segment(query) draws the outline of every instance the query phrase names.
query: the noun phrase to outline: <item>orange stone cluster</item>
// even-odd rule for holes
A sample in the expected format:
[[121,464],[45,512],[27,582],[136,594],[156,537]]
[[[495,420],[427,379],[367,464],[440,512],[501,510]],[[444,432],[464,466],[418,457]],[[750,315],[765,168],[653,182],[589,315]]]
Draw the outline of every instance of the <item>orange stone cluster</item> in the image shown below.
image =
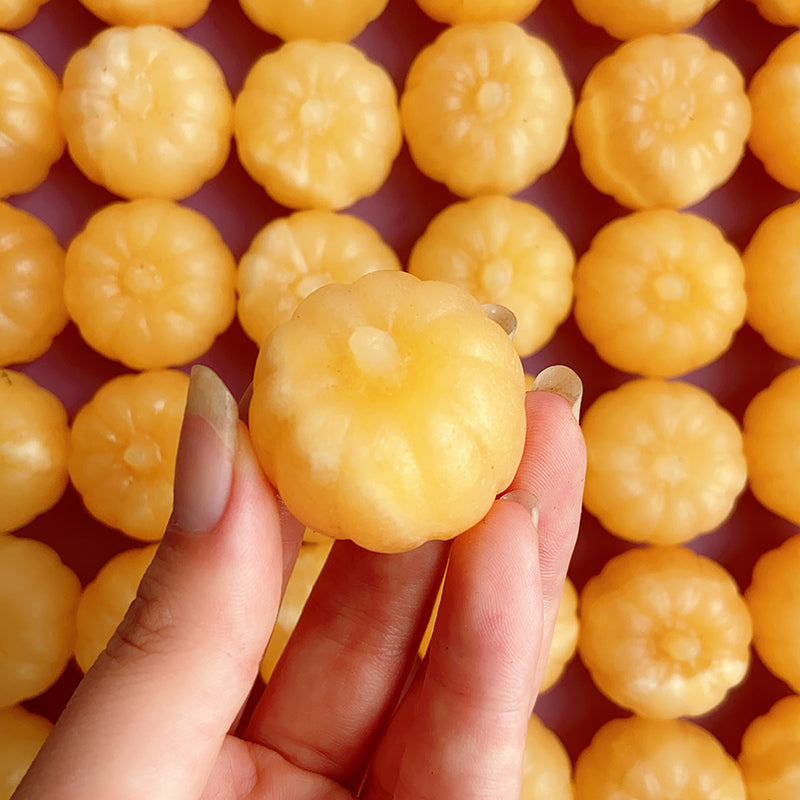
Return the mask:
[[[253,433],[265,467],[309,529],[261,673],[267,681],[335,537],[350,535],[365,546],[387,552],[458,534],[507,484],[519,458],[524,379],[556,360],[578,367],[587,389],[583,425],[588,454],[583,528],[559,614],[541,699],[532,718],[523,798],[792,798],[800,796],[800,589],[800,365],[800,5],[794,0],[320,0],[275,3],[258,0],[68,0],[86,36],[59,56],[44,27],[65,12],[41,0],[0,0],[0,685],[0,800],[45,738],[60,701],[47,698],[88,668],[123,615],[169,518],[176,448],[191,363],[211,363],[239,392],[256,376]],[[385,429],[362,395],[356,414],[344,406],[369,382],[453,432],[458,463],[474,466],[473,484],[452,486],[440,508],[425,495],[426,459],[398,470],[405,441],[399,428]],[[333,518],[302,498],[340,470],[376,477],[356,504],[346,489],[327,502]],[[467,395],[480,396],[498,419],[479,435],[508,455],[493,482],[474,479],[497,454],[474,445]],[[420,280],[438,304],[470,308],[449,328],[415,310],[402,325],[402,296]],[[769,35],[757,64],[727,35],[728,13]],[[83,526],[106,543],[78,562],[60,533]],[[218,24],[229,19],[261,47],[243,66]],[[477,311],[488,302],[509,307],[519,322],[512,342]],[[318,353],[321,340],[336,359],[356,365],[337,394]],[[363,466],[379,429],[394,445],[385,474]],[[462,347],[482,355],[466,370],[444,362]],[[393,51],[396,36],[416,42],[405,62]],[[362,437],[345,449],[340,430],[346,421]],[[57,214],[41,207],[41,197],[61,197]],[[420,371],[407,377],[411,343]],[[282,462],[269,452],[281,440]]]

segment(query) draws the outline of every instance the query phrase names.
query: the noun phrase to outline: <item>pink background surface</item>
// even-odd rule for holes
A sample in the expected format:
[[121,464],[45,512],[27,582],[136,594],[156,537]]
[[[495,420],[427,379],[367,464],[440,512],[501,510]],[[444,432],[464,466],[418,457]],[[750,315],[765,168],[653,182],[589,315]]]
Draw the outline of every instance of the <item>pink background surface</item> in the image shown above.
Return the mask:
[[[373,223],[405,262],[413,243],[433,215],[456,198],[418,173],[404,148],[385,186],[373,197],[358,203],[349,210]],[[541,206],[562,227],[580,256],[602,224],[626,211],[591,187],[582,175],[572,140],[555,168],[520,196]],[[101,525],[86,513],[76,492],[70,487],[60,504],[17,534],[43,540],[55,548],[86,583],[111,555],[123,549],[141,544]],[[286,212],[247,177],[233,152],[224,171],[184,203],[207,214],[217,225],[238,258],[265,222]],[[731,181],[692,209],[717,223],[736,246],[744,247],[760,221],[775,208],[797,198],[771,180],[749,152]],[[739,419],[749,399],[792,362],[771,351],[754,331],[744,326],[731,349],[714,364],[683,377],[709,390]],[[796,531],[767,511],[746,491],[728,523],[691,543],[691,547],[719,560],[745,588],[756,557]],[[603,721],[625,713],[601,696],[576,657],[559,683],[540,698],[536,710],[576,757]],[[102,383],[125,369],[90,351],[71,323],[44,357],[21,368],[62,398],[71,417]],[[260,54],[279,43],[249,22],[235,0],[212,0],[207,16],[184,33],[210,50],[223,68],[234,95],[240,89],[247,69]],[[10,201],[49,222],[65,246],[94,210],[115,198],[83,178],[65,154],[42,187]],[[617,42],[579,18],[569,0],[545,0],[523,25],[550,43],[561,57],[576,94],[594,61],[613,50]],[[734,58],[748,80],[774,46],[792,31],[766,23],[747,0],[722,0],[694,31]],[[354,42],[387,68],[400,89],[412,57],[442,29],[419,10],[413,0],[390,0],[387,11]],[[74,0],[50,0],[31,24],[18,32],[60,76],[71,53],[85,44],[104,26]],[[744,725],[789,691],[755,659],[748,677],[716,711],[697,720],[716,734],[731,753],[736,755]],[[584,408],[602,392],[630,377],[603,364],[569,319],[549,345],[525,362],[528,373],[554,363],[566,363],[578,370],[585,383]],[[235,323],[200,361],[216,368],[235,393],[241,393],[249,382],[257,350]],[[570,574],[579,589],[610,557],[629,546],[605,531],[586,513]],[[25,706],[55,719],[81,675],[73,663],[53,688]]]

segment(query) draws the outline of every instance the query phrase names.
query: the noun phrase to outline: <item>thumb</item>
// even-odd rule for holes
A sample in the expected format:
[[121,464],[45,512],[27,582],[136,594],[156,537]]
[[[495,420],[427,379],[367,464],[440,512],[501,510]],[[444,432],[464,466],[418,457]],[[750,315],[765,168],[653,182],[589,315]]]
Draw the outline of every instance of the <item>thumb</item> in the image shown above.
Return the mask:
[[250,691],[278,609],[283,568],[279,516],[275,495],[257,464],[245,426],[239,422],[236,402],[216,375],[205,367],[193,368],[177,459],[174,510],[170,524],[129,612],[107,648],[79,686],[15,797],[20,799],[46,796],[50,799],[109,796],[110,786],[114,797],[180,800],[199,797],[227,732]]

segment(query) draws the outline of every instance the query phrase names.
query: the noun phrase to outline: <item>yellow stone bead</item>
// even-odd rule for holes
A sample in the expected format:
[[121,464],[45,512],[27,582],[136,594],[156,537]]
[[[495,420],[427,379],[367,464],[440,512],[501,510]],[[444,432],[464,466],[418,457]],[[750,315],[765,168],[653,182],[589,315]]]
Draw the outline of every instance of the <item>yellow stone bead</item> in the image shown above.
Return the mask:
[[677,33],[693,26],[699,22],[703,16],[717,4],[720,0],[573,0],[574,7],[584,19],[594,25],[602,27],[606,32],[618,39],[626,40],[649,34],[662,34]]
[[481,303],[495,303],[505,306],[515,315],[517,323],[513,338],[514,345],[522,358],[530,356],[552,339],[558,327],[569,315],[573,297],[574,251],[567,237],[546,213],[530,203],[498,195],[489,195],[450,205],[434,217],[414,246],[409,258],[408,271],[423,280],[444,280],[464,287]]
[[271,634],[268,645],[260,665],[260,675],[264,681],[268,682],[299,620],[305,604],[330,552],[333,542],[329,538],[324,542],[315,541],[303,543],[288,581],[278,614],[275,626]]
[[65,141],[58,115],[58,104],[61,88],[58,78],[31,46],[15,36],[0,32],[0,144],[0,198],[29,192],[44,182],[52,166],[64,153]]
[[632,549],[610,559],[598,574],[589,580],[580,594],[580,626],[578,652],[599,689],[616,704],[648,718],[667,719],[704,714],[722,703],[730,689],[742,682],[749,668],[752,633],[750,614],[733,578],[720,564],[687,548],[652,546]]
[[439,281],[421,281],[405,272],[387,270],[368,274],[351,284],[333,284],[319,288],[300,304],[291,320],[275,329],[260,350],[255,371],[249,423],[257,453],[267,475],[290,510],[308,527],[335,538],[349,538],[367,548],[383,552],[406,551],[430,539],[449,539],[475,524],[488,510],[496,495],[509,485],[521,458],[525,435],[524,378],[521,363],[505,331],[486,316],[480,304],[463,289]]
[[747,787],[748,800],[795,800],[800,794],[800,695],[793,694],[776,701],[768,711],[752,720],[743,733],[738,761]]
[[0,533],[17,530],[26,525],[39,515],[52,508],[61,498],[68,484],[67,468],[70,436],[66,409],[59,398],[26,375],[12,370],[0,369],[0,485]]
[[800,565],[800,534],[795,534],[780,545],[762,554],[755,563],[750,583],[745,591],[745,598],[753,621],[753,645],[761,660],[770,671],[788,684],[794,692],[800,692],[800,588],[796,579]]
[[72,55],[63,73],[63,89],[59,101],[60,115],[71,158],[89,179],[124,198],[157,197],[180,200],[192,194],[223,168],[230,152],[234,105],[224,74],[209,52],[175,31],[160,25],[108,26]]
[[610,720],[598,730],[590,743],[578,756],[575,766],[575,800],[615,800],[623,796],[640,800],[707,800],[711,798],[730,800],[746,800],[747,796],[741,772],[736,762],[710,732],[689,720],[654,720],[634,716]]
[[526,741],[521,800],[573,800],[572,763],[564,746],[554,731],[545,726],[541,720],[534,714],[529,721]]
[[713,223],[696,215],[669,209],[645,209],[614,219],[598,232],[576,266],[574,316],[579,329],[606,362],[620,370],[652,377],[675,377],[698,368],[720,357],[729,347],[737,330],[743,325],[747,302],[744,265],[737,250]]
[[532,13],[539,5],[542,0],[417,0],[417,4],[428,16],[437,21],[451,25],[476,22],[506,21],[516,23],[520,22]]
[[396,89],[386,70],[347,43],[299,40],[289,42],[259,58],[251,67],[235,103],[235,136],[238,155],[246,171],[274,200],[292,209],[342,209],[376,192],[386,180],[403,143]]
[[66,253],[64,296],[71,316],[87,343],[96,351],[133,369],[154,369],[182,365],[203,355],[234,319],[236,298],[236,261],[213,223],[201,213],[166,199],[148,198],[108,205],[91,216],[84,229],[73,238]]
[[78,412],[72,424],[69,470],[72,481],[90,513],[103,523],[139,540],[156,541],[163,536],[172,508],[174,475],[178,443],[190,378],[178,370],[152,370],[115,377],[101,386],[95,394]]
[[375,229],[365,221],[351,215],[322,210],[306,210],[272,220],[257,233],[239,263],[237,282],[238,292],[238,318],[248,336],[259,346],[273,329],[290,318],[300,301],[317,288],[330,283],[349,283],[369,272],[384,269],[402,269],[398,257]]
[[38,753],[53,727],[52,723],[43,716],[31,712],[20,705],[15,705],[0,709],[0,800],[9,800]]
[[289,0],[285,3],[272,0],[239,0],[242,9],[251,21],[260,28],[286,41],[304,39],[347,42],[355,38],[374,20],[382,14],[389,0]]
[[587,472],[584,497],[585,508],[597,517],[607,530],[629,541],[659,544],[679,544],[715,529],[729,517],[745,487],[747,472],[742,432],[735,418],[706,391],[689,383],[642,377],[601,395],[585,412],[582,423],[587,449]]
[[744,412],[742,429],[750,489],[758,501],[772,512],[796,524],[800,524],[800,492],[796,481],[800,464],[800,367],[790,367],[781,373],[766,387],[757,393],[750,401]]
[[63,295],[65,254],[52,230],[34,215],[0,201],[0,366],[34,360],[45,353],[51,345],[54,338],[66,325],[68,317]]
[[80,0],[81,4],[89,11],[108,25],[116,26],[160,25],[172,28],[186,28],[200,20],[207,11],[210,0],[171,0],[167,3],[156,0]]
[[42,542],[9,534],[0,537],[0,709],[43,694],[59,679],[73,654],[76,614],[81,588],[80,581],[72,569],[64,564],[55,550]]
[[33,20],[40,8],[48,0],[0,0],[0,30],[15,30],[23,27]]
[[89,583],[83,589],[77,611],[76,626],[75,660],[85,674],[106,646],[124,618],[127,611],[136,596],[139,585],[156,552],[157,544],[122,551],[108,560]]
[[727,55],[710,47],[703,39],[693,34],[646,35],[624,43],[593,66],[582,87],[575,113],[573,132],[585,175],[598,190],[610,195],[627,208],[665,207],[679,209],[697,203],[730,178],[742,159],[752,119],[742,72]]
[[445,29],[434,42],[418,53],[408,71],[400,103],[405,135],[414,162],[425,175],[446,185],[456,195],[467,198],[490,193],[511,195],[529,186],[556,164],[566,143],[575,99],[558,56],[545,41],[527,33],[522,27],[510,22],[465,23]]
[[[750,148],[772,178],[782,185],[796,191],[800,189],[800,156],[797,152],[796,143],[800,130],[800,32],[795,31],[779,43],[752,77],[747,90],[752,110],[752,124],[748,141]],[[797,11],[800,20],[800,5]]]

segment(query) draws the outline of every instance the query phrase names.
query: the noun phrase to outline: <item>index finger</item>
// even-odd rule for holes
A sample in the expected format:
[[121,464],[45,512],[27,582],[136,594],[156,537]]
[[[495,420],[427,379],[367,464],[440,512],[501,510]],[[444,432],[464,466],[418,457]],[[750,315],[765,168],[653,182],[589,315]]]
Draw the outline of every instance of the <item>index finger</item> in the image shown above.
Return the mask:
[[[585,458],[583,439],[573,408],[574,403],[549,391],[535,391],[527,395],[528,430],[522,463],[509,492],[496,502],[484,521],[454,541],[435,629],[426,661],[399,708],[376,755],[363,797],[373,800],[462,796],[500,800],[518,799],[527,723],[544,668],[564,578],[575,542],[580,517]],[[539,500],[533,521],[524,501],[526,497]]]
[[[546,664],[565,579],[578,534],[586,468],[586,450],[578,419],[582,387],[579,379],[572,371],[557,373],[558,367],[541,371],[534,383],[534,391],[528,393],[526,404],[528,445],[536,454],[536,458],[523,458],[511,488],[529,491],[539,500],[539,557],[544,623],[544,639],[537,677],[540,681]],[[561,392],[560,396],[553,392],[554,387]]]

